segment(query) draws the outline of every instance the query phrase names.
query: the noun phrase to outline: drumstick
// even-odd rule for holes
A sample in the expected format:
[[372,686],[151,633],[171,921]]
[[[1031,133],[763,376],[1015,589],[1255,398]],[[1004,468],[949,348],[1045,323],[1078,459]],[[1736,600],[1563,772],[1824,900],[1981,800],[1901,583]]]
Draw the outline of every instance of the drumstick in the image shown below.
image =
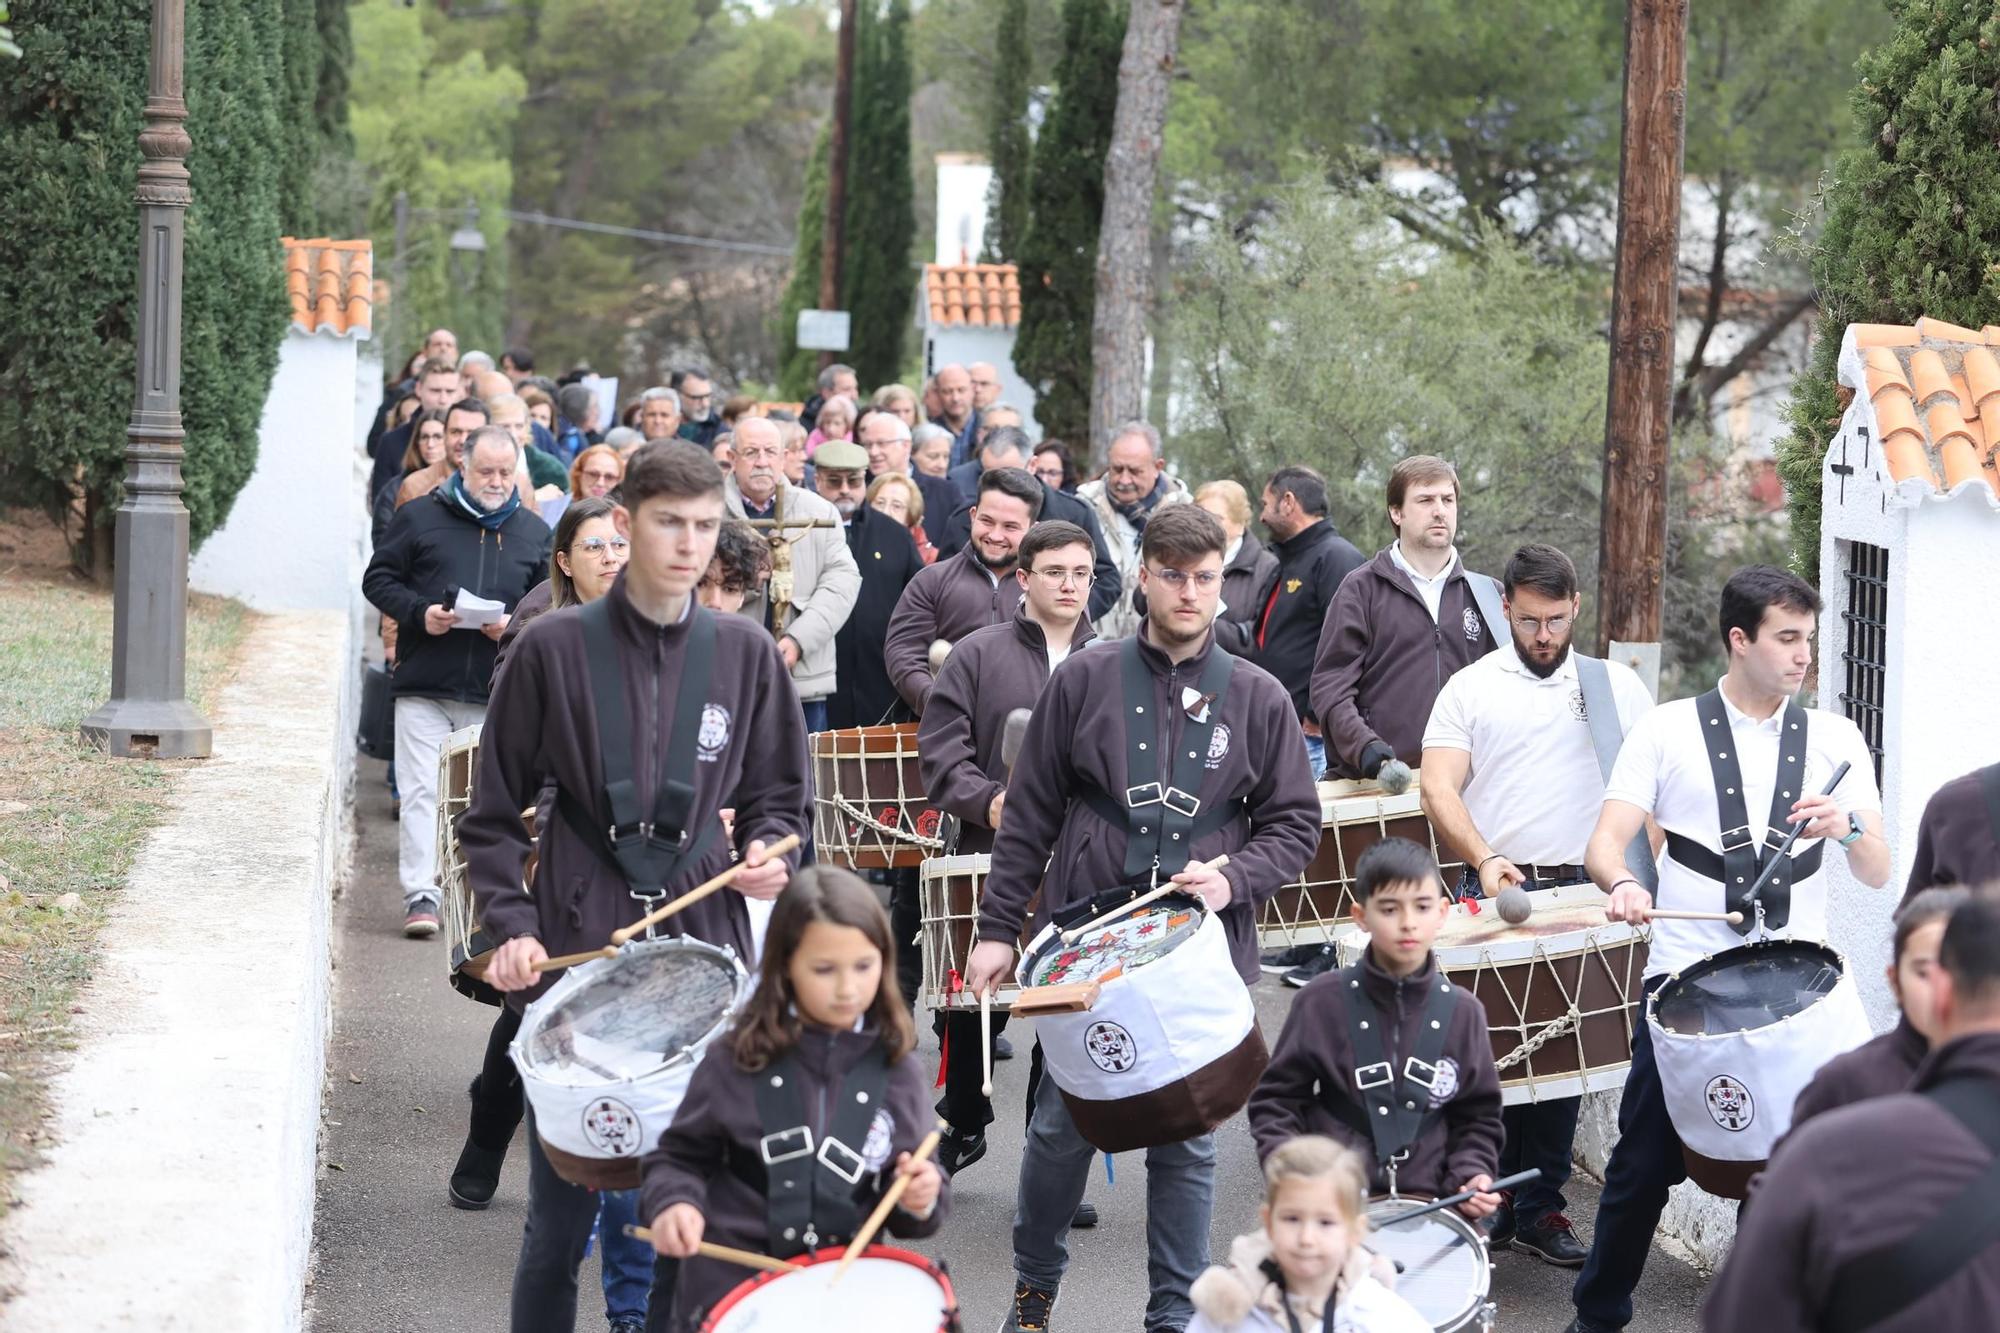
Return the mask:
[[[1063,931],[1061,937],[1065,944],[1072,944],[1092,930],[1138,910],[1175,891],[1183,891],[1185,887],[1169,880],[1146,893],[1075,928]],[[1229,857],[1224,853],[1204,863],[1208,868],[1219,869],[1228,863]]]
[[1718,922],[1737,925],[1743,921],[1743,913],[1735,911],[1721,913],[1665,909],[1648,909],[1646,915],[1648,920],[1657,919]]
[[[698,1243],[697,1252],[701,1256],[760,1270],[783,1273],[801,1269],[805,1265],[736,1248],[704,1242]],[[649,1228],[627,1223],[622,1230],[627,1237],[650,1243],[653,1236]]]
[[991,1010],[993,988],[989,986],[980,993],[980,1013],[984,1080],[982,1087],[982,1094],[990,1099],[993,1092]]
[[[1809,820],[1801,820],[1793,824],[1777,851],[1766,863],[1758,878],[1753,884],[1744,901],[1755,904],[1760,894],[1786,858]],[[1836,769],[1820,795],[1830,797],[1851,767],[1851,762],[1843,761]]]
[[579,965],[591,961],[615,956],[617,950],[609,945],[599,949],[542,959],[531,965],[531,971],[538,973],[563,969]]
[[[885,1222],[890,1212],[900,1201],[912,1177],[899,1171],[897,1177],[847,1248],[827,1284],[829,1290],[836,1285],[853,1262],[869,1244]],[[926,1160],[934,1152],[947,1125],[942,1120],[920,1143],[911,1155],[912,1164]]]
[[1484,1190],[1469,1189],[1459,1193],[1384,1219],[1384,1225],[1392,1225],[1466,1202],[1482,1192],[1495,1192],[1511,1188],[1538,1178],[1541,1173],[1539,1168],[1531,1168],[1495,1181]]
[[[746,860],[735,863],[707,881],[649,913],[633,924],[614,931],[611,937],[614,944],[622,946],[647,928],[697,902],[729,884],[739,873],[751,864]],[[799,846],[801,840],[798,834],[789,834],[766,847],[758,864],[764,864]]]

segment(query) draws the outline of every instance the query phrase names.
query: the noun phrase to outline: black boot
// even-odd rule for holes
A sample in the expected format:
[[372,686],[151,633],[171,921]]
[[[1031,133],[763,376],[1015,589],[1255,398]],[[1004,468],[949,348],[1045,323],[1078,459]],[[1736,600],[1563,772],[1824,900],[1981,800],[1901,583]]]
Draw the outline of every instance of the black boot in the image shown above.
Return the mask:
[[507,1151],[505,1145],[497,1150],[489,1150],[481,1147],[469,1136],[448,1182],[449,1200],[454,1207],[467,1210],[484,1210],[488,1208],[496,1192]]

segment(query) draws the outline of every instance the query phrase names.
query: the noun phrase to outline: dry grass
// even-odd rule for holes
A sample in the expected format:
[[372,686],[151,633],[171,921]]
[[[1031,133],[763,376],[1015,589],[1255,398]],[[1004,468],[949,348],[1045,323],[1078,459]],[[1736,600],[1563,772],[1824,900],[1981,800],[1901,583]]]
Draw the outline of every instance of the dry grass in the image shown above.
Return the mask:
[[[112,594],[66,572],[59,536],[37,516],[9,510],[0,514],[0,1217],[13,1204],[12,1175],[33,1163],[47,1139],[43,1123],[45,1082],[71,1041],[70,1020],[78,989],[90,973],[96,936],[145,833],[160,818],[178,762],[112,759],[81,742],[77,726],[110,692]],[[187,675],[190,697],[206,709],[228,677],[249,616],[237,602],[196,596],[190,603]]]

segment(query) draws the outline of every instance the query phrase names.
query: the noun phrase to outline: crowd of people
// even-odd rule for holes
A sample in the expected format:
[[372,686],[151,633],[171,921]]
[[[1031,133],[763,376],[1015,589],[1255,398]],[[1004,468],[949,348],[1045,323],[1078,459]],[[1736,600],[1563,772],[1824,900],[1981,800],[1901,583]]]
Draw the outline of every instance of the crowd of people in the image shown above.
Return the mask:
[[[744,1274],[702,1250],[705,1241],[788,1258],[844,1241],[893,1185],[888,1232],[951,1244],[951,1181],[984,1158],[995,1110],[982,1085],[977,1013],[939,1010],[941,1096],[915,1055],[923,922],[915,870],[859,875],[814,858],[810,732],[913,722],[929,801],[955,821],[957,851],[991,856],[962,985],[975,996],[1009,981],[1026,935],[1104,896],[1168,882],[1221,921],[1241,984],[1273,972],[1300,994],[1245,1100],[1267,1183],[1261,1230],[1209,1265],[1216,1157],[1212,1132],[1146,1148],[1146,1329],[1427,1329],[1368,1240],[1369,1197],[1451,1197],[1492,1248],[1575,1269],[1576,1333],[1624,1327],[1685,1147],[1644,1022],[1634,1024],[1615,1147],[1591,1238],[1566,1215],[1578,1097],[1504,1104],[1484,1006],[1440,964],[1433,944],[1461,904],[1596,885],[1606,921],[1648,927],[1647,995],[1686,965],[1762,937],[1827,940],[1829,863],[1878,888],[1892,875],[1873,756],[1852,721],[1799,705],[1821,599],[1796,575],[1758,565],[1734,573],[1717,599],[1726,674],[1699,698],[1657,703],[1632,669],[1578,652],[1579,575],[1562,550],[1532,542],[1493,576],[1469,570],[1457,548],[1460,482],[1448,459],[1410,454],[1389,467],[1383,500],[1395,539],[1370,557],[1339,533],[1320,473],[1287,464],[1260,484],[1182,481],[1149,422],[1118,427],[1094,478],[1062,441],[1031,439],[992,366],[943,366],[920,386],[862,391],[851,368],[831,365],[798,410],[729,397],[698,367],[635,395],[608,430],[582,373],[550,382],[518,348],[495,362],[437,329],[386,396],[369,444],[376,547],[364,580],[392,670],[403,933],[438,933],[437,756],[451,731],[483,723],[477,780],[458,829],[500,1009],[472,1090],[471,1128],[447,1187],[457,1207],[485,1208],[525,1117],[530,1199],[510,1308],[517,1333],[574,1328],[579,1264],[597,1234],[612,1329],[690,1330]],[[1926,816],[1889,966],[1904,1024],[1819,1072],[1758,1189],[1705,1311],[1710,1329],[1844,1327],[1841,1294],[1878,1281],[1901,1297],[1879,1328],[1971,1328],[2000,1292],[1994,1251],[1917,1264],[1907,1238],[1966,1221],[1953,1196],[1988,1169],[2000,1071],[2000,905],[1959,889],[2000,874],[2000,767],[1944,787]],[[540,1141],[507,1052],[551,957],[599,947],[640,908],[740,863],[732,885],[673,918],[672,929],[753,962],[757,988],[737,1026],[709,1050],[637,1190],[590,1190],[569,1180]],[[1034,1044],[1012,1240],[1016,1286],[1002,1330],[1039,1333],[1053,1323],[1094,1152]],[[1354,866],[1352,914],[1366,937],[1346,963],[1331,940],[1260,952],[1259,909],[1316,854],[1326,777],[1418,790],[1435,845],[1385,837]],[[1895,1205],[1817,1170],[1808,1147],[1850,1162],[1915,1118],[1925,1142],[1870,1171],[1923,1174]],[[768,1148],[792,1117],[846,1157],[780,1171]]]

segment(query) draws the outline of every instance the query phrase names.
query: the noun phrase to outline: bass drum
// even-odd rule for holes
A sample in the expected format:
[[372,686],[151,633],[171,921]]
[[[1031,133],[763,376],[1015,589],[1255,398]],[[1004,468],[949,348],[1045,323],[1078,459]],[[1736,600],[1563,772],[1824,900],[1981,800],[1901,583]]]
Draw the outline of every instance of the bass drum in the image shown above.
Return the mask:
[[1453,1210],[1441,1210],[1399,1222],[1397,1218],[1428,1201],[1387,1196],[1370,1201],[1367,1211],[1369,1233],[1364,1242],[1367,1249],[1394,1263],[1398,1271],[1394,1290],[1440,1333],[1488,1333],[1493,1327],[1495,1308],[1489,1299],[1490,1271],[1487,1242],[1480,1228]]

